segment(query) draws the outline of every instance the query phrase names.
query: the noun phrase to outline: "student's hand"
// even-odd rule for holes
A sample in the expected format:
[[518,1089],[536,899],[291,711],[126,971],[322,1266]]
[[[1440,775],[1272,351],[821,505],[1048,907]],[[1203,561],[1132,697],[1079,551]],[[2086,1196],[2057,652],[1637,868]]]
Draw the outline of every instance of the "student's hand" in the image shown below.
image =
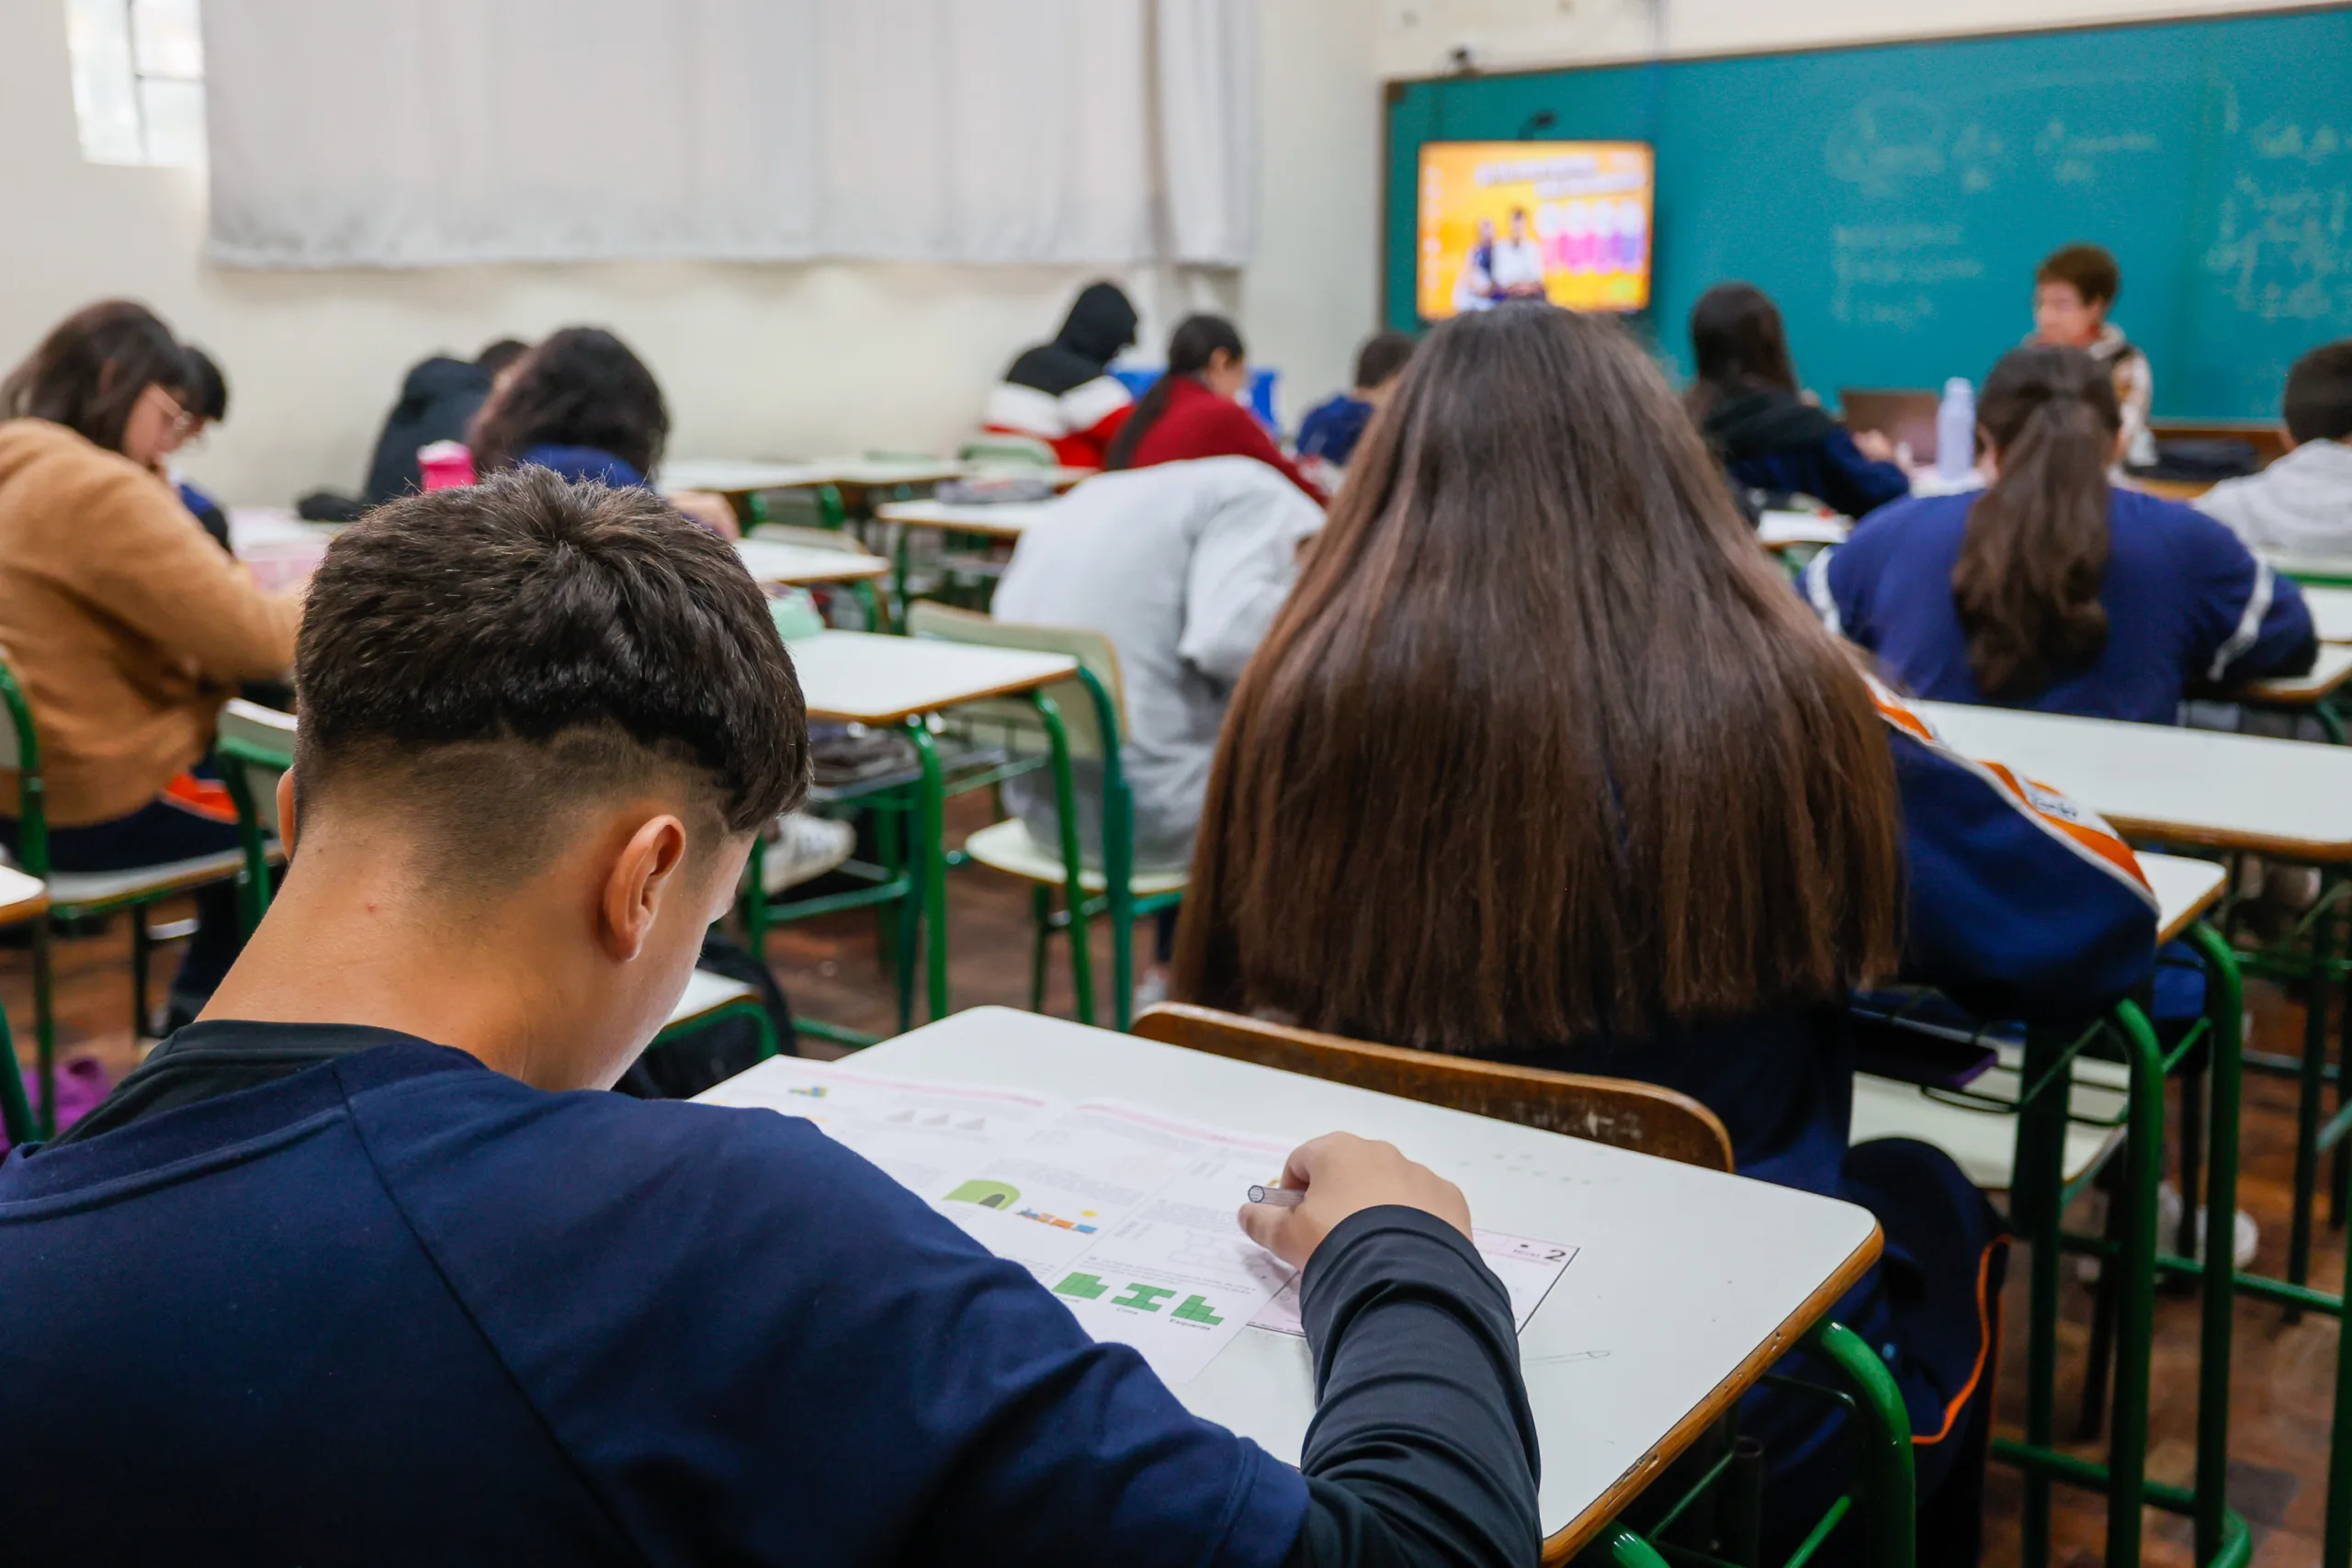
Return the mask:
[[1893,462],[1895,457],[1895,446],[1882,431],[1863,430],[1853,433],[1852,439],[1855,446],[1864,457],[1876,462]]
[[1302,1145],[1289,1156],[1280,1185],[1305,1191],[1304,1200],[1294,1208],[1246,1202],[1239,1211],[1240,1226],[1255,1241],[1294,1267],[1303,1267],[1328,1234],[1351,1214],[1374,1207],[1398,1205],[1422,1210],[1448,1223],[1468,1236],[1472,1221],[1465,1201],[1457,1187],[1430,1169],[1405,1157],[1393,1145],[1363,1139],[1345,1133],[1332,1133]]
[[716,492],[695,491],[680,491],[668,493],[667,498],[675,508],[693,521],[725,539],[733,540],[741,536],[740,525],[732,506],[726,497]]

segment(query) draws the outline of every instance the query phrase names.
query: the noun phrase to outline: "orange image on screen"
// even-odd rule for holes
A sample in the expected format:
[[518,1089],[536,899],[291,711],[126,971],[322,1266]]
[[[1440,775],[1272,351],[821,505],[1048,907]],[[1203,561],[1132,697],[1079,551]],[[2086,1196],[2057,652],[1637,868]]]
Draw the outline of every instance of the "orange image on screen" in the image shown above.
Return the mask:
[[1416,294],[1419,316],[1430,321],[1523,298],[1541,298],[1575,310],[1622,311],[1640,310],[1648,305],[1654,207],[1654,150],[1643,142],[1430,142],[1420,147]]

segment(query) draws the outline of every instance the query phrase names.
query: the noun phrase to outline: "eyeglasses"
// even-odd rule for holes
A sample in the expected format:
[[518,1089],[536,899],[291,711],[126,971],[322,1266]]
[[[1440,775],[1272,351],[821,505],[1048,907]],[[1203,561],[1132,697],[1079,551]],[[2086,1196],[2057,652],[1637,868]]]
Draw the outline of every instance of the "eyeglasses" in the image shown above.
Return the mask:
[[185,438],[201,428],[205,422],[200,415],[192,413],[186,410],[175,396],[160,383],[153,383],[147,390],[161,399],[169,413],[173,435]]

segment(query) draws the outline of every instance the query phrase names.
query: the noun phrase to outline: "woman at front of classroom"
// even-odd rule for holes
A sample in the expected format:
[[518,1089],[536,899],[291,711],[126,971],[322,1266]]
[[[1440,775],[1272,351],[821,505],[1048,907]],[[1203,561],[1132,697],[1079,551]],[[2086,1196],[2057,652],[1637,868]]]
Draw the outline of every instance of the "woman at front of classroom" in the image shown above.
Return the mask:
[[1877,514],[1807,569],[1806,590],[1826,625],[1874,655],[1883,674],[1919,697],[2157,724],[2175,724],[2189,689],[2308,671],[2316,650],[2312,619],[2298,585],[2256,558],[2222,524],[2188,506],[2109,484],[2124,427],[2108,370],[2079,349],[2030,345],[2007,354],[1986,378],[1977,410],[1991,485],[1984,491],[1914,499]]
[[[480,473],[520,463],[546,468],[574,482],[592,480],[614,487],[649,487],[669,436],[670,416],[661,388],[648,367],[616,335],[597,327],[569,327],[551,334],[502,376],[471,425],[469,441]],[[673,491],[666,498],[703,526],[731,539],[741,531],[726,498],[700,491]]]
[[1320,506],[1328,498],[1282,451],[1253,414],[1236,400],[1251,384],[1246,349],[1238,330],[1224,317],[1199,313],[1184,319],[1170,336],[1166,371],[1136,406],[1110,446],[1103,467],[1110,471],[1227,455],[1253,458],[1271,466]]
[[[1948,752],[1916,716],[1878,694],[1758,550],[1703,445],[1647,355],[1609,320],[1517,304],[1446,321],[1425,338],[1364,446],[1295,587],[1232,696],[1208,789],[1176,952],[1175,998],[1375,1042],[1643,1079],[1690,1093],[1723,1119],[1741,1173],[1867,1204],[1881,1217],[1887,1258],[1834,1313],[1886,1354],[1917,1434],[1923,1562],[1973,1561],[1988,1413],[1986,1319],[2002,1265],[1996,1218],[1946,1156],[1917,1143],[1849,1144],[1852,987],[1899,969],[2006,1017],[2086,1013],[2142,982],[2152,965],[2155,906],[2129,852],[2085,813],[2069,835],[2002,778]],[[1779,1561],[1845,1483],[1838,1418],[1822,1401],[1766,1388],[1743,1408],[1743,1430],[1768,1445],[1768,1548]]]
[[1762,291],[1744,282],[1726,282],[1709,288],[1695,304],[1689,324],[1697,372],[1684,402],[1735,484],[1746,489],[1811,496],[1849,517],[1860,518],[1909,493],[1909,482],[1883,435],[1872,431],[1853,434],[1800,393],[1780,310]]
[[[140,304],[111,300],[85,308],[57,326],[0,385],[0,639],[29,705],[40,747],[51,866],[74,873],[128,870],[234,850],[239,843],[233,811],[220,783],[191,773],[209,753],[220,708],[241,682],[280,678],[292,664],[300,595],[266,592],[191,520],[163,467],[198,420],[187,358],[165,324]],[[232,884],[219,883],[196,892],[199,924],[170,991],[166,1032],[200,1011],[241,946]],[[15,779],[1,784],[0,844],[21,851]]]
[[2134,467],[2156,462],[2156,445],[2149,423],[2153,395],[2153,371],[2147,357],[2108,316],[2120,290],[2120,269],[2113,255],[2100,246],[2075,243],[2052,253],[2035,272],[2034,330],[2026,341],[2030,344],[2078,348],[2088,354],[2109,378],[2120,412],[2123,434],[2120,461]]

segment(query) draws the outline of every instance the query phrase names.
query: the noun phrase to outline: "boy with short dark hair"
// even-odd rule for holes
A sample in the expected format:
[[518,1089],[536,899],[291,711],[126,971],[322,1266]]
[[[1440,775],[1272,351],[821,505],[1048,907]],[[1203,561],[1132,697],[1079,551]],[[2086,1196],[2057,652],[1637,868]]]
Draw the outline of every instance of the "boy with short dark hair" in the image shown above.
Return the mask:
[[2109,373],[2123,420],[2124,462],[2136,467],[2154,463],[2157,454],[2149,422],[2153,393],[2153,373],[2147,358],[2108,317],[2120,288],[2120,267],[2110,252],[2094,244],[2071,243],[2049,254],[2035,270],[2035,329],[2026,341],[2081,348]]
[[[673,1007],[763,823],[803,795],[808,765],[801,695],[763,599],[730,548],[642,491],[576,487],[530,468],[382,507],[335,542],[311,589],[299,651],[301,733],[277,802],[292,852],[281,893],[213,1002],[66,1138],[0,1163],[0,1515],[23,1561],[364,1563],[1118,1562],[1124,1563],[1533,1562],[1533,1441],[1507,1297],[1470,1247],[1461,1194],[1390,1147],[1333,1134],[1292,1155],[1295,1208],[1246,1207],[1249,1234],[1296,1264],[1323,1402],[1301,1472],[1182,1409],[1130,1349],[1095,1343],[1023,1269],[993,1258],[912,1194],[797,1118],[605,1094]],[[125,1495],[124,1455],[153,1456]]]
[[2352,556],[2352,338],[2327,344],[2302,355],[2289,370],[2282,400],[2289,451],[2259,474],[2219,483],[2193,503],[2229,526],[2254,550],[2295,556]]
[[1344,470],[1374,414],[1382,407],[1415,349],[1415,341],[1409,334],[1386,329],[1365,341],[1358,352],[1351,391],[1338,393],[1309,411],[1300,424],[1295,451],[1300,463],[1328,465],[1332,471]]

